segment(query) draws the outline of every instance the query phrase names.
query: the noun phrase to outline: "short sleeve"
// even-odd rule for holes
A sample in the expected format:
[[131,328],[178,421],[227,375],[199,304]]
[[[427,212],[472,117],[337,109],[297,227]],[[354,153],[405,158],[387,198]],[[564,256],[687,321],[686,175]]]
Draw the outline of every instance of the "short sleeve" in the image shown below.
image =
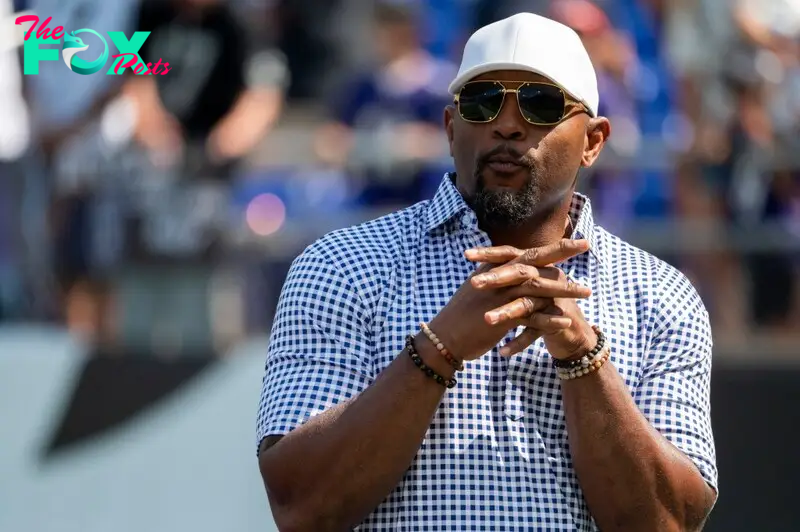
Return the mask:
[[718,476],[710,413],[710,384],[712,357],[712,338],[708,314],[699,296],[685,279],[682,291],[686,297],[676,301],[673,294],[672,300],[664,305],[661,324],[651,343],[641,380],[634,392],[634,398],[639,408],[650,422],[663,436],[692,460],[707,483],[717,490]]
[[292,263],[280,296],[270,338],[257,420],[257,446],[266,436],[286,434],[312,417],[359,394],[374,380],[374,374],[368,330],[369,315],[353,287],[337,268],[326,259],[312,251],[307,250]]

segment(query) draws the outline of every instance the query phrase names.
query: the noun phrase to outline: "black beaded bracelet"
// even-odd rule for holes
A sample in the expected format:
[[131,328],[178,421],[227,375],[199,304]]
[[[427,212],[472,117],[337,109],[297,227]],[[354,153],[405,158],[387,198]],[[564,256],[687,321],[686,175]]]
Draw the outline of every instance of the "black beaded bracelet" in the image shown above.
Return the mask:
[[453,388],[457,383],[455,378],[447,379],[436,373],[433,369],[426,365],[418,353],[413,343],[413,335],[409,335],[406,339],[406,349],[415,365],[427,375],[441,385],[447,388]]
[[588,353],[580,358],[575,360],[563,360],[553,359],[553,364],[556,368],[569,370],[574,369],[580,366],[587,366],[590,361],[603,349],[606,343],[606,338],[603,332],[596,326],[592,326],[592,327],[598,338],[597,343],[593,349]]

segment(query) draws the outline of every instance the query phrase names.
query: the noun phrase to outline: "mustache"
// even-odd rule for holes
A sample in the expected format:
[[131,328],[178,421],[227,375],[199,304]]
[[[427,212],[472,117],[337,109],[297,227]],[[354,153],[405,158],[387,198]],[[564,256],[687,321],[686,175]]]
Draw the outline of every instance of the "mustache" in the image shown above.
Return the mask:
[[533,170],[533,163],[527,155],[508,144],[501,144],[489,150],[481,153],[477,156],[476,167],[476,173],[481,174],[492,158],[499,156],[506,156],[512,158],[521,165],[529,169]]

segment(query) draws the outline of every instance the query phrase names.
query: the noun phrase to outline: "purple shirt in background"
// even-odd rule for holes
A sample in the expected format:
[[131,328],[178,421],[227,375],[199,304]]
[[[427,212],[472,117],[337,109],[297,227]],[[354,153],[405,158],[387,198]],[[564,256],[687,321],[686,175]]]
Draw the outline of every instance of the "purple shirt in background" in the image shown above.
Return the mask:
[[[614,170],[600,170],[594,173],[587,184],[590,190],[598,221],[613,231],[621,234],[631,219],[635,217],[635,202],[638,185],[638,176],[636,171]],[[599,114],[610,119],[612,126],[612,136],[615,122],[626,122],[637,125],[637,110],[634,98],[623,82],[604,72],[598,70],[598,86],[601,97],[600,99]]]

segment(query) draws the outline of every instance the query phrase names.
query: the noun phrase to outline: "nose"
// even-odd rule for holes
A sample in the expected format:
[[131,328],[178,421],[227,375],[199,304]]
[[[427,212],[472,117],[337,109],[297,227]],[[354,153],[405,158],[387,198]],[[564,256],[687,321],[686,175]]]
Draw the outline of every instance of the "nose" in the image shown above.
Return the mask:
[[520,113],[517,101],[517,95],[513,93],[507,93],[502,107],[498,116],[491,122],[494,137],[504,140],[522,140],[526,137],[527,123]]

